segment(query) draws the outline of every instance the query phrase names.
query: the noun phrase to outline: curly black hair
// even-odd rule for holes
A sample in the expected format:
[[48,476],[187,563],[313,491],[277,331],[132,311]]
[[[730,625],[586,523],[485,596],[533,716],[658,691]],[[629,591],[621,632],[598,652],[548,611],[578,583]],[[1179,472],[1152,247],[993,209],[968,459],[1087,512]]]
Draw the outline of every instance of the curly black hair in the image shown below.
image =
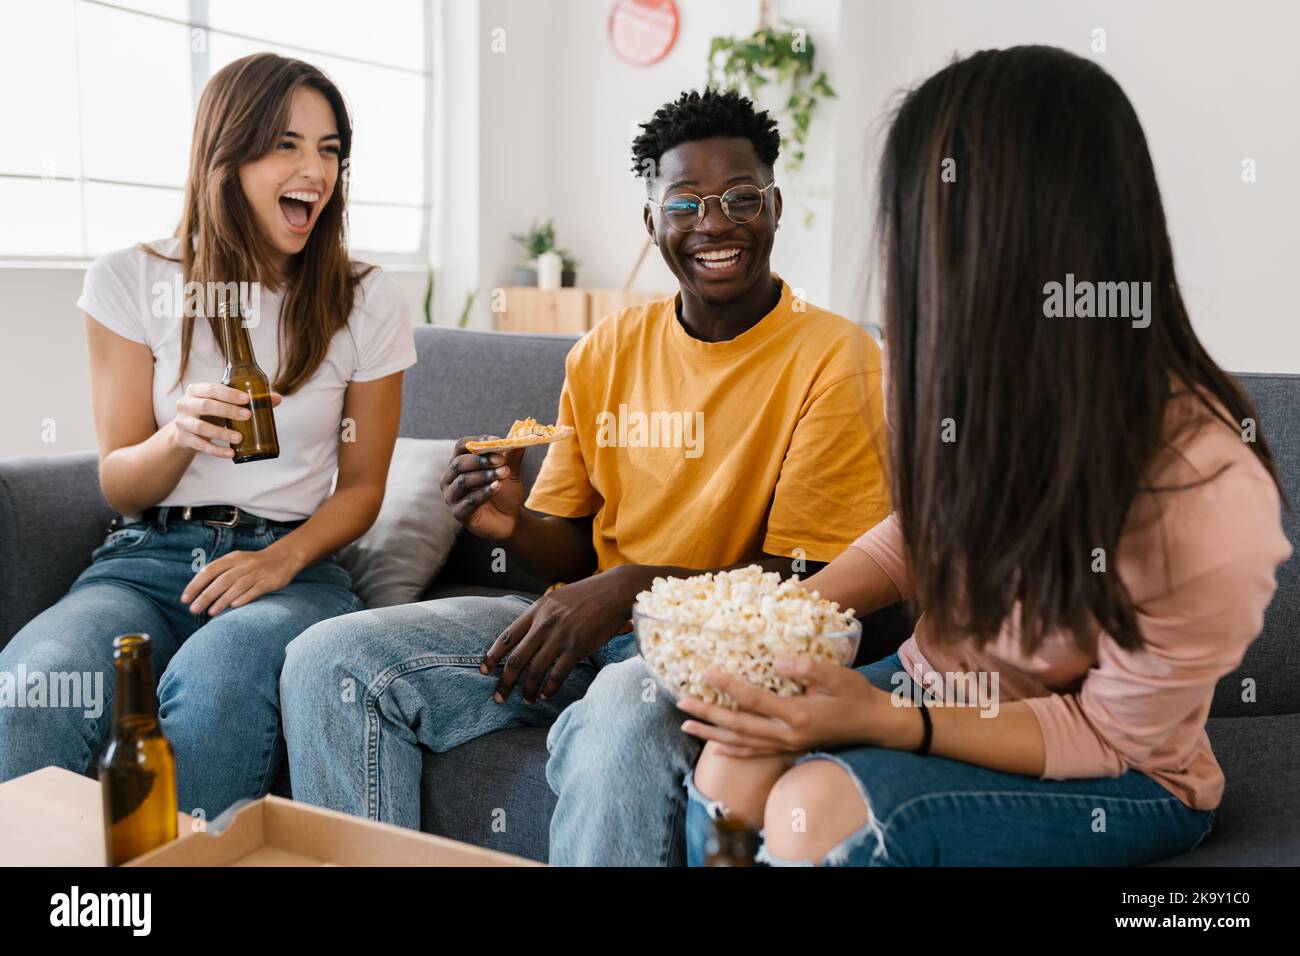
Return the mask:
[[632,142],[633,172],[639,177],[651,180],[663,154],[683,143],[720,136],[744,138],[750,141],[759,160],[771,169],[779,156],[780,136],[776,122],[766,110],[756,112],[752,101],[736,91],[707,88],[702,93],[694,90],[683,92],[678,99],[659,108],[649,122],[639,124],[644,131]]

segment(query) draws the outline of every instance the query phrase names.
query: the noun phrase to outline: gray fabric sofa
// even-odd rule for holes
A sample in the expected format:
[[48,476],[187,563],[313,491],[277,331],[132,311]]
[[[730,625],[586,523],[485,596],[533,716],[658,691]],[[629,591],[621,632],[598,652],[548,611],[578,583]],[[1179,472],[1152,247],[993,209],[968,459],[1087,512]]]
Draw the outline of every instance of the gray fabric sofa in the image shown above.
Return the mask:
[[[1193,853],[1166,862],[1173,865],[1300,864],[1300,711],[1300,556],[1279,571],[1279,587],[1260,639],[1252,646],[1239,671],[1225,678],[1217,688],[1208,732],[1228,780],[1214,834]],[[420,327],[415,335],[421,361],[406,374],[401,435],[417,438],[448,438],[507,429],[517,415],[550,416],[556,408],[571,337],[485,333]],[[31,617],[58,599],[87,563],[112,514],[98,489],[95,453],[0,461],[0,647]],[[545,779],[545,731],[525,729],[499,732],[440,755],[425,755],[422,829],[536,859],[546,859],[549,819],[555,799]],[[1277,453],[1290,496],[1300,504],[1300,376],[1244,375],[1239,377],[1260,407],[1260,427]],[[448,564],[424,596],[430,598],[460,593],[538,592],[539,584],[518,568],[492,573],[490,547],[471,536],[462,534]],[[1290,512],[1284,516],[1287,536],[1300,552],[1300,521]],[[525,460],[525,481],[534,479],[544,449],[532,449]],[[1242,680],[1255,680],[1256,702],[1241,701]],[[494,809],[505,810],[505,831],[493,832]],[[289,781],[282,776],[276,790],[286,793]]]

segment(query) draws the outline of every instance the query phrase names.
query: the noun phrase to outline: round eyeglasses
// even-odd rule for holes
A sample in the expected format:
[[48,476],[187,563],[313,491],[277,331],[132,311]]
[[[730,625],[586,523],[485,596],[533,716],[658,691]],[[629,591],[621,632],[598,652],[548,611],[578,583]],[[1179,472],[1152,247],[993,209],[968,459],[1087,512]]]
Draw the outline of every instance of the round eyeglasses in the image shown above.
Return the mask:
[[730,221],[739,224],[751,222],[759,216],[764,206],[764,193],[775,185],[774,181],[762,187],[747,184],[733,187],[721,195],[699,196],[687,193],[676,194],[660,202],[650,199],[646,201],[659,208],[669,225],[681,232],[691,232],[704,220],[708,199],[718,199],[724,214]]

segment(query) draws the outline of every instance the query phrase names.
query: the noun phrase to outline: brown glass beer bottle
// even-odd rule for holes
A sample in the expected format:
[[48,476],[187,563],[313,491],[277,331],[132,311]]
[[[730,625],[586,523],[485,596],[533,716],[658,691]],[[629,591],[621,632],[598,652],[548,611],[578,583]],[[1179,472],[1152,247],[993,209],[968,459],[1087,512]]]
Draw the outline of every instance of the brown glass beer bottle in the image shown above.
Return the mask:
[[247,419],[226,419],[226,427],[241,434],[243,440],[230,446],[236,451],[232,461],[236,464],[278,458],[279,446],[272,405],[270,384],[266,375],[256,362],[250,337],[238,297],[232,297],[220,303],[218,311],[227,366],[221,383],[249,394],[251,417]]
[[114,638],[114,717],[111,737],[99,761],[99,778],[102,790],[107,866],[119,865],[177,838],[178,808],[175,759],[171,746],[160,728],[152,674],[150,637],[143,634],[130,634]]
[[760,834],[741,820],[725,817],[712,821],[706,844],[706,867],[755,867],[755,857],[760,845]]

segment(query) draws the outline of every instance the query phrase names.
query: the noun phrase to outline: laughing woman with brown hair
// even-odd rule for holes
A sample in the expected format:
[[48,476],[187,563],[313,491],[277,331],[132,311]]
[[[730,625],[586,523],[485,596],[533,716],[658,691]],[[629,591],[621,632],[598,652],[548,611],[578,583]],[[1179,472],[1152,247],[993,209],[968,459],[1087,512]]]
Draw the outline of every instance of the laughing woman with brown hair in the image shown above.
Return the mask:
[[[341,93],[318,69],[296,60],[261,53],[233,62],[211,78],[199,103],[182,219],[175,237],[105,255],[90,266],[78,306],[85,312],[102,491],[120,517],[65,596],[26,625],[0,653],[0,671],[34,674],[98,672],[112,697],[113,637],[127,633],[149,634],[162,728],[176,752],[180,809],[214,816],[238,799],[267,793],[284,761],[277,686],[286,644],[321,619],[361,609],[349,575],[333,554],[367,530],[379,511],[400,415],[402,372],[416,359],[407,304],[391,277],[349,259],[346,243],[346,174],[353,133]],[[84,773],[91,766],[110,729],[112,709],[55,706],[39,709],[0,708],[0,781],[52,764]],[[226,363],[213,301],[242,285],[254,353],[271,381],[280,452],[275,459],[233,464],[240,435],[223,422],[249,418],[249,394],[220,384]]]
[[[765,830],[761,858],[775,864],[924,865],[1122,865],[1156,861],[1193,849],[1210,831],[1225,782],[1204,730],[1216,681],[1234,669],[1260,631],[1279,567],[1291,551],[1280,524],[1281,489],[1270,449],[1249,425],[1258,418],[1249,400],[1198,342],[1181,299],[1154,170],[1136,114],[1117,84],[1096,64],[1054,48],[1022,47],[973,54],[937,73],[904,99],[886,137],[880,183],[888,370],[885,391],[895,512],[807,582],[823,596],[866,613],[904,598],[921,610],[915,633],[894,656],[857,670],[787,660],[785,671],[810,683],[806,695],[785,700],[717,673],[704,676],[741,703],[738,713],[687,700],[685,730],[708,741],[689,785],[688,840],[692,860],[702,860],[710,815],[734,817]],[[1056,308],[1062,288],[1109,308]],[[953,691],[985,690],[972,701]]]

